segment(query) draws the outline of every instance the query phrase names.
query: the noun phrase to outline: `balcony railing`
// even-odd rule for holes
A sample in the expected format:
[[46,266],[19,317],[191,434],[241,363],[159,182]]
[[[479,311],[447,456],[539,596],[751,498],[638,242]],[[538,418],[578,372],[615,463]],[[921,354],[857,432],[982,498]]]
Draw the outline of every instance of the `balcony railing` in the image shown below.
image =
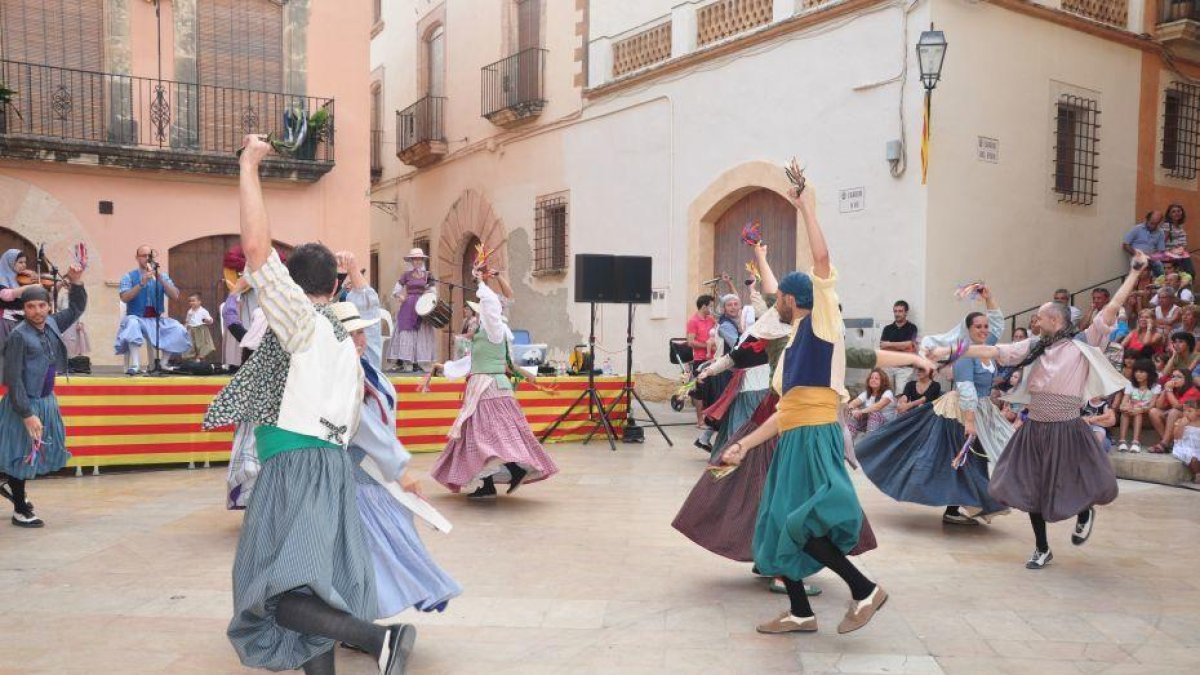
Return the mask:
[[383,130],[371,130],[370,155],[370,174],[372,181],[378,180],[382,177],[383,167],[382,154]]
[[532,47],[482,68],[481,84],[482,116],[501,126],[540,114],[546,103],[544,96],[544,67],[546,50]]
[[1160,0],[1159,7],[1159,23],[1167,23],[1182,20],[1193,20],[1200,21],[1200,0]]
[[404,162],[414,166],[423,166],[437,160],[446,153],[446,145],[444,127],[444,97],[426,96],[402,111],[397,111],[397,156]]
[[[168,160],[186,170],[224,172],[225,163],[237,170],[233,157],[246,133],[269,133],[282,138],[286,116],[304,115],[314,122],[313,114],[325,109],[325,126],[320,132],[310,123],[307,139],[292,157],[277,161],[287,163],[334,162],[334,101],[330,99],[231,88],[0,60],[0,82],[16,92],[0,129],[10,144],[29,145],[41,144],[44,150],[137,156],[140,164],[150,166],[156,153],[161,153],[160,161]],[[220,156],[221,171],[214,163],[205,168],[205,159]],[[323,174],[330,166],[317,170]]]

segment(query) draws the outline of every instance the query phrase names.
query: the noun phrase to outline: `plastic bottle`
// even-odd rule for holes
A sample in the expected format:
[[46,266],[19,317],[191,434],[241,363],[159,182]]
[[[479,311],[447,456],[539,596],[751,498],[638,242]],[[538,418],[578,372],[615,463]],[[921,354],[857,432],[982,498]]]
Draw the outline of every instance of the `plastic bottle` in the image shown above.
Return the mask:
[[602,373],[607,376],[610,376],[614,374],[611,358],[606,358],[603,364]]

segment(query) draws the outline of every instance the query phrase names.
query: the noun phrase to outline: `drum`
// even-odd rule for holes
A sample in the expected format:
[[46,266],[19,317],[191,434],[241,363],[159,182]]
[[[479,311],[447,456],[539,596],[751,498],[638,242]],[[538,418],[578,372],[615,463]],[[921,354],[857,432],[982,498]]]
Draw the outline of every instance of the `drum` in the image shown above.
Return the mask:
[[436,328],[442,328],[449,324],[452,314],[450,305],[438,298],[435,292],[430,291],[423,294],[416,303],[417,314],[426,322]]

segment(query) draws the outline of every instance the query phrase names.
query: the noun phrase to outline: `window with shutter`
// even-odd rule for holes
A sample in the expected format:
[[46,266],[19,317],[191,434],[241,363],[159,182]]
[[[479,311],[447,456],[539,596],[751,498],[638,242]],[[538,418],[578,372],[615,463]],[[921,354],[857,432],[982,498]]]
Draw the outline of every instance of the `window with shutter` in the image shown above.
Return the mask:
[[267,0],[200,0],[197,4],[197,68],[200,87],[200,143],[204,149],[215,150],[237,146],[239,138],[246,133],[268,132],[281,127],[286,99],[275,94],[283,90],[284,76],[283,31],[283,6]]
[[104,140],[105,121],[104,110],[105,84],[101,73],[104,69],[104,0],[0,0],[0,54],[4,59],[0,79],[19,94],[14,104],[22,113],[23,132],[41,135],[56,135],[85,140]]

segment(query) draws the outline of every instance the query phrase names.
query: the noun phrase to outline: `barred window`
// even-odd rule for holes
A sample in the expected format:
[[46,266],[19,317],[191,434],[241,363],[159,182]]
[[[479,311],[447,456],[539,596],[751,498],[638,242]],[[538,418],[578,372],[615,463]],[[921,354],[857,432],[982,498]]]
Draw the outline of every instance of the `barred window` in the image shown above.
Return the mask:
[[1171,177],[1190,179],[1196,178],[1200,141],[1200,87],[1175,81],[1165,94],[1163,126],[1162,157],[1161,165]]
[[1063,94],[1056,105],[1054,192],[1058,193],[1060,202],[1081,205],[1091,205],[1096,195],[1098,160],[1098,117],[1100,113],[1097,101],[1068,94]]
[[568,202],[566,196],[541,197],[536,204],[535,231],[535,256],[534,273],[551,273],[562,272],[567,269],[568,244],[567,246]]
[[423,251],[426,256],[431,256],[431,242],[428,236],[420,235],[413,239],[413,248],[417,248]]

